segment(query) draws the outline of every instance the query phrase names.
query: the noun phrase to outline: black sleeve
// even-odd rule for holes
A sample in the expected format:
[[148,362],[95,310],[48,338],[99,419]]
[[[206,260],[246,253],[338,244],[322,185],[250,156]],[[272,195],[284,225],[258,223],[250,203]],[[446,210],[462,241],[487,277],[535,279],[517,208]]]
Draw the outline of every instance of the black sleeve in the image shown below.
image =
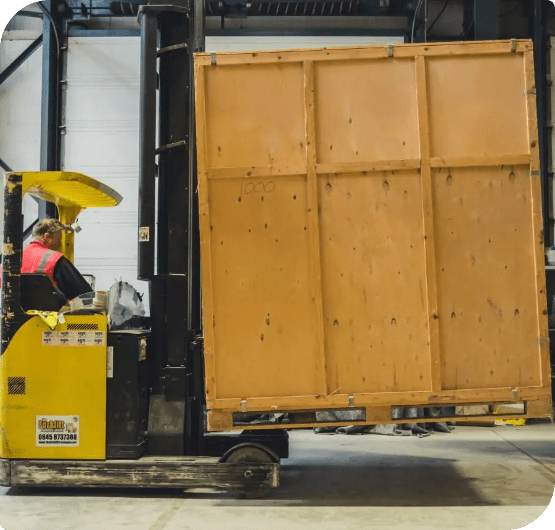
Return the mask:
[[61,257],[56,264],[53,275],[55,281],[58,287],[68,300],[70,300],[82,294],[89,292],[93,290],[89,284],[71,262],[64,257]]

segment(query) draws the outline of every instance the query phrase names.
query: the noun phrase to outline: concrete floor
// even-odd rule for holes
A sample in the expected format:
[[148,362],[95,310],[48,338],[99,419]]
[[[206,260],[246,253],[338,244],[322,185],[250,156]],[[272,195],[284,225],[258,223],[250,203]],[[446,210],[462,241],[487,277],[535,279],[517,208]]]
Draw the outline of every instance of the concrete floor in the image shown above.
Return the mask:
[[252,529],[273,530],[318,528],[322,530],[365,529],[468,529],[511,530],[527,525],[540,516],[552,498],[555,482],[555,424],[542,423],[520,427],[459,427],[451,434],[436,433],[427,438],[314,434],[310,431],[291,431],[290,459],[283,461],[280,489],[270,491],[263,500],[236,499],[232,493],[202,490],[150,490],[28,489],[0,488],[0,525],[6,530],[64,529],[191,530],[243,530]]

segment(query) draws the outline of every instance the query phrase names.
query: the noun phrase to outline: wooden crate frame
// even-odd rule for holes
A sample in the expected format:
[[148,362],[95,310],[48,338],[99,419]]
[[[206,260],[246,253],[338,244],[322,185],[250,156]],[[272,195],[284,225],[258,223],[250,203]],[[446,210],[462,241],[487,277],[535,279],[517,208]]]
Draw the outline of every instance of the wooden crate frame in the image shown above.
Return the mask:
[[[393,405],[440,406],[452,403],[489,403],[525,400],[530,404],[538,402],[537,415],[547,416],[547,402],[551,403],[549,347],[545,286],[538,135],[537,128],[534,65],[532,43],[527,40],[443,44],[429,44],[245,53],[199,54],[195,56],[199,196],[207,405],[211,412],[210,430],[232,427],[228,418],[232,411],[268,411],[315,410],[352,407],[387,407]],[[427,330],[430,352],[429,388],[395,392],[344,392],[330,386],[327,364],[322,294],[323,282],[321,268],[322,253],[320,228],[318,179],[324,175],[416,171],[420,174],[425,253]],[[442,376],[445,366],[440,344],[437,229],[434,208],[434,172],[458,168],[510,168],[519,167],[529,175],[533,240],[534,278],[535,307],[537,351],[537,382],[529,385],[505,385],[446,389]],[[210,190],[211,183],[221,181],[278,178],[284,176],[301,176],[306,179],[307,223],[310,263],[310,295],[313,301],[315,347],[313,379],[315,391],[297,395],[252,395],[246,393],[224,396],[219,390],[226,378],[217,370],[218,356],[226,353],[216,350],[214,311],[215,299],[213,261],[214,251],[211,238],[214,203]],[[317,118],[315,114],[315,66],[323,64],[363,61],[387,62],[396,60],[413,60],[417,93],[419,156],[403,159],[332,163],[319,161],[317,149]],[[209,150],[212,146],[208,130],[207,76],[214,71],[237,66],[253,68],[275,65],[302,65],[304,98],[306,156],[302,162],[216,167],[210,164]],[[462,156],[435,156],[431,144],[429,61],[435,59],[506,57],[521,58],[524,71],[523,99],[528,127],[527,149],[517,152],[490,155]]]

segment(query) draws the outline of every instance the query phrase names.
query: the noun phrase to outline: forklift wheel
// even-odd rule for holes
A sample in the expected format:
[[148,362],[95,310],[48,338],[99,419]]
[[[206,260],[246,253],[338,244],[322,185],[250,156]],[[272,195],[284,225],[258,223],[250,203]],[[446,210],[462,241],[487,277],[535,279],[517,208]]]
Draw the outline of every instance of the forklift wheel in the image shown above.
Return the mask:
[[252,463],[254,464],[279,463],[279,456],[273,451],[264,445],[256,443],[243,443],[235,446],[228,450],[220,459],[220,463]]
[[[279,463],[279,457],[270,449],[261,444],[253,443],[245,443],[234,446],[221,457],[220,462],[225,463],[245,463],[258,464]],[[267,489],[264,485],[255,485],[240,489],[235,491],[238,497],[242,499],[258,499],[263,498]]]

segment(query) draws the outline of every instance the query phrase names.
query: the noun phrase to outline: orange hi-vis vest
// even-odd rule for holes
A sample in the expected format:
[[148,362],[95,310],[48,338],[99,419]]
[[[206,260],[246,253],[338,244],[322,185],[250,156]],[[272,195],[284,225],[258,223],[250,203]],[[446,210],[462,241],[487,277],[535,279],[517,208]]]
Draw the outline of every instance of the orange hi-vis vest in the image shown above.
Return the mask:
[[50,249],[38,241],[33,241],[22,251],[22,262],[21,273],[43,273],[47,275],[53,283],[55,286],[56,284],[53,277],[55,266],[63,254],[59,252]]

